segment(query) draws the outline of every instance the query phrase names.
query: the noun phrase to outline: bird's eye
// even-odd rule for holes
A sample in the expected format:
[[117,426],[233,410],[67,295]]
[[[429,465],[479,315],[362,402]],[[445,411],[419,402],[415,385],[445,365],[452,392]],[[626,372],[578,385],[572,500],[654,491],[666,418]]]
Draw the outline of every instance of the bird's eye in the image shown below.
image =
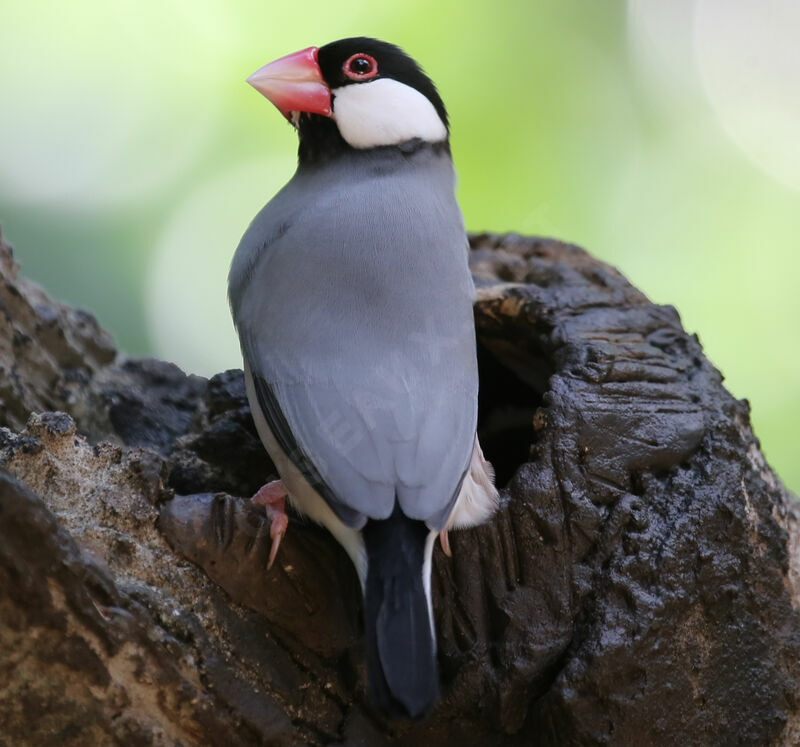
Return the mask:
[[364,53],[358,53],[349,57],[345,62],[343,66],[343,70],[345,75],[352,80],[359,81],[367,80],[376,76],[378,72],[378,68],[376,60],[372,57]]

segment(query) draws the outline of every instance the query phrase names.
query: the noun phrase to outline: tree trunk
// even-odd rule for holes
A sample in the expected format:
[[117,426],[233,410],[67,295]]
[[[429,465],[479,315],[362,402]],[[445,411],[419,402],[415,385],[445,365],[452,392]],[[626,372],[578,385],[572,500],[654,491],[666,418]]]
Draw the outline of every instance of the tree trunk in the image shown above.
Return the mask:
[[731,398],[694,336],[684,333],[675,309],[653,305],[615,270],[572,246],[544,239],[482,236],[472,237],[481,384],[478,433],[503,489],[500,512],[485,526],[451,534],[452,559],[435,550],[434,590],[443,698],[433,714],[423,722],[386,722],[370,707],[365,686],[358,580],[343,550],[319,527],[293,519],[272,571],[265,569],[270,539],[262,515],[246,500],[274,471],[254,431],[239,370],[205,380],[158,361],[125,359],[90,315],[56,303],[18,273],[9,249],[1,241],[0,344],[0,543],[0,745],[211,744],[486,745],[797,744],[800,740],[800,536],[798,504],[766,465],[750,428],[747,403]]

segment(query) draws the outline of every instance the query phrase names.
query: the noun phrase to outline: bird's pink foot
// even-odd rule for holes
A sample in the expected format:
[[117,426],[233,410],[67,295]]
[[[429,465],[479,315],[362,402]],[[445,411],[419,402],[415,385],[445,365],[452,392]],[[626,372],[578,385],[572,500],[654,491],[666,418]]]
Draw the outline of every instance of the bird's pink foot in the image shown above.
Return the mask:
[[447,557],[452,557],[451,549],[449,543],[448,533],[448,529],[446,528],[440,532],[439,537],[441,546],[444,553]]
[[272,567],[275,558],[282,539],[288,528],[288,516],[286,512],[285,500],[287,492],[281,480],[274,480],[261,487],[251,499],[255,505],[264,507],[270,523],[270,535],[272,542],[268,562],[268,570]]

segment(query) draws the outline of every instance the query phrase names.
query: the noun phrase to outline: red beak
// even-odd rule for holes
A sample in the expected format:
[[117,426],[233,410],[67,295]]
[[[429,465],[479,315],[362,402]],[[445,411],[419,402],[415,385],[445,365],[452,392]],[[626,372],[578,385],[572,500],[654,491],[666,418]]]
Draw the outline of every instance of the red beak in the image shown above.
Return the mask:
[[323,80],[317,57],[318,47],[310,47],[278,59],[262,67],[247,78],[247,82],[260,92],[276,106],[283,115],[289,118],[291,112],[297,111],[330,116],[332,111],[330,90]]

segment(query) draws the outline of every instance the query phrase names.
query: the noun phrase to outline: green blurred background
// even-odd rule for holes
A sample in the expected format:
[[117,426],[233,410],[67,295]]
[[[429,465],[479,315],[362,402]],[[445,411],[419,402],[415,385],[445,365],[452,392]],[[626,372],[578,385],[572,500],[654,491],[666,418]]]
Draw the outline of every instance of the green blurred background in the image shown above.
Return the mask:
[[453,120],[452,146],[460,177],[459,196],[469,229],[547,234],[578,243],[619,268],[656,302],[676,305],[688,330],[696,332],[734,394],[752,403],[754,425],[770,461],[795,492],[800,488],[800,462],[795,455],[800,411],[800,300],[800,4],[793,0],[538,0],[467,3],[411,0],[365,3],[192,0],[74,0],[70,3],[0,0],[0,222],[26,272],[54,295],[92,310],[129,354],[155,354],[206,376],[240,362],[225,299],[226,270],[238,239],[257,209],[292,175],[296,136],[271,105],[243,82],[249,73],[276,56],[345,36],[373,35],[398,43],[421,61],[440,88]]

